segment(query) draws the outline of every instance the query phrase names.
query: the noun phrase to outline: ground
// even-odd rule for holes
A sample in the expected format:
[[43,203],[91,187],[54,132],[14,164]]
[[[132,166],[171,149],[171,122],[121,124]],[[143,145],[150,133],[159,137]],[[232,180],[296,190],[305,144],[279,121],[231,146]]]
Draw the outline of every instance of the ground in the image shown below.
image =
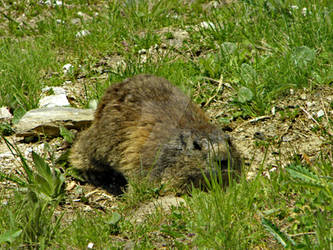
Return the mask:
[[[215,186],[208,192],[194,191],[190,196],[176,197],[163,193],[162,187],[151,187],[146,183],[134,184],[132,189],[121,197],[112,196],[104,190],[81,181],[73,175],[66,175],[65,198],[56,206],[54,214],[48,218],[48,209],[38,217],[39,210],[27,206],[26,188],[18,187],[14,182],[0,179],[0,247],[41,247],[45,246],[83,249],[93,242],[95,248],[119,247],[132,248],[229,248],[277,249],[295,240],[300,247],[315,245],[319,249],[332,247],[332,207],[332,125],[333,109],[332,24],[332,4],[328,1],[215,1],[195,0],[127,1],[79,0],[53,1],[29,1],[3,1],[0,5],[0,105],[8,108],[14,116],[11,127],[23,113],[37,107],[44,87],[60,86],[66,90],[68,100],[72,106],[83,109],[95,105],[108,85],[140,73],[149,73],[165,77],[180,88],[211,117],[212,122],[232,136],[233,143],[243,158],[245,178],[238,183],[222,190]],[[67,169],[54,163],[70,146],[62,137],[26,142],[14,134],[5,137],[20,150],[32,167],[32,150],[44,157],[49,164],[65,173]],[[7,174],[19,174],[22,170],[19,158],[12,154],[1,137],[0,142],[0,172]],[[315,185],[300,185],[300,179],[292,179],[286,170],[290,163],[298,165],[303,173],[317,174]],[[21,229],[25,233],[15,239],[3,240],[3,234]],[[60,228],[54,229],[55,220],[63,215]],[[72,64],[71,70],[65,72],[62,66]],[[47,226],[38,233],[39,223]]]

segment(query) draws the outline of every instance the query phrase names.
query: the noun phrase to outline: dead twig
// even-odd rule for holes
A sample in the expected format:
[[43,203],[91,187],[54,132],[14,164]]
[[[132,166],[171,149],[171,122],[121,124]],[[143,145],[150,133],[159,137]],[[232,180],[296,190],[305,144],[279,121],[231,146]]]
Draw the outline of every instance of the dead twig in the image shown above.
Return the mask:
[[301,110],[307,115],[309,119],[313,120],[319,127],[320,125],[313,117],[309,112],[307,112],[304,108],[300,107]]
[[324,105],[323,100],[321,97],[321,103],[326,119],[328,124],[329,120],[329,119]]
[[219,93],[222,88],[222,93],[224,88],[223,81],[223,77],[221,76],[220,80],[218,82],[219,84],[217,89],[214,95],[210,97],[206,103],[205,103],[204,107],[207,107],[211,102]]
[[272,117],[270,116],[259,116],[261,117],[257,117],[247,121],[239,125],[235,130],[236,130],[243,126],[247,124],[256,122],[262,120],[269,119]]

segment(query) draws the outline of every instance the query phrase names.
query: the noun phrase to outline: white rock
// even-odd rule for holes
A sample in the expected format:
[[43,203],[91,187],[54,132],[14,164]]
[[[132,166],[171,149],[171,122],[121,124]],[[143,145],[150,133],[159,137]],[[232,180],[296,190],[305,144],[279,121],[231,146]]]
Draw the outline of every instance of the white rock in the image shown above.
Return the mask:
[[97,109],[98,103],[99,102],[95,99],[91,100],[90,99],[88,107],[91,109]]
[[323,116],[325,115],[323,114],[325,114],[323,110],[319,110],[316,115],[317,115],[318,119],[319,118]]
[[184,205],[186,205],[186,201],[183,198],[179,197],[169,196],[165,196],[157,199],[147,204],[143,205],[136,210],[130,217],[130,221],[134,223],[142,223],[147,215],[153,214],[157,209],[161,209],[167,212],[171,211],[172,206],[173,207],[178,207]]
[[62,84],[64,85],[68,85],[72,84],[72,81],[68,80],[67,80]]
[[90,34],[91,33],[87,30],[83,30],[79,31],[76,35],[77,38],[84,37]]
[[50,6],[61,6],[63,2],[59,0],[55,1],[51,0],[44,0],[46,1],[42,1],[40,2]]
[[332,102],[333,100],[333,95],[329,96],[327,96],[326,99],[330,102]]
[[278,169],[276,167],[272,167],[269,171],[270,172],[274,172]]
[[10,120],[12,118],[12,114],[9,112],[8,108],[4,107],[1,107],[0,110],[0,121],[5,120]]
[[81,19],[79,18],[73,18],[72,20],[71,18],[71,23],[75,25],[79,24],[81,21]]
[[200,27],[207,29],[209,28],[213,28],[214,30],[215,26],[214,23],[210,22],[207,22],[205,21],[200,23]]
[[63,71],[65,74],[69,73],[73,71],[74,67],[73,65],[68,63],[69,64],[65,64],[63,67]]
[[87,248],[90,249],[92,249],[94,245],[95,244],[91,242],[89,243],[88,244]]
[[141,55],[140,59],[140,63],[146,63],[147,61],[147,56],[145,55]]
[[42,93],[48,92],[48,91],[52,90],[55,95],[57,95],[66,94],[66,90],[64,88],[58,87],[46,87],[42,89]]
[[47,108],[54,107],[59,107],[70,106],[70,104],[67,99],[66,94],[60,94],[58,95],[53,95],[47,96],[41,99],[40,99],[39,103],[39,107],[43,108],[44,107],[49,107]]
[[24,154],[26,158],[30,157],[31,154],[33,150],[34,149],[30,147],[26,149]]
[[141,55],[142,54],[146,54],[147,53],[146,49],[142,49],[137,52]]
[[307,8],[303,8],[302,11],[303,16],[306,16],[307,14]]
[[232,87],[230,83],[226,82],[224,84],[227,88],[232,89]]
[[56,23],[60,24],[64,24],[65,22],[65,21],[60,19],[56,19]]
[[8,152],[0,154],[0,159],[9,159],[14,158],[13,154],[11,152]]
[[306,102],[307,107],[310,107],[314,105],[316,103],[312,102],[308,101],[309,102]]

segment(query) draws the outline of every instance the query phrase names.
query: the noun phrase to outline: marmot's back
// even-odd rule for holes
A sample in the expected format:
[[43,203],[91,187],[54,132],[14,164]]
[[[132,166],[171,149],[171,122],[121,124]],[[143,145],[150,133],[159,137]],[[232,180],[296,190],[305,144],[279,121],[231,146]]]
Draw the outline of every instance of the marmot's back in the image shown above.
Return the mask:
[[213,161],[223,165],[222,168],[227,168],[229,159],[232,166],[239,170],[240,164],[239,157],[232,145],[228,136],[215,126],[211,124],[203,112],[184,94],[164,78],[148,75],[140,75],[113,85],[107,89],[99,104],[95,114],[95,119],[91,127],[82,133],[73,147],[70,158],[73,166],[86,171],[102,172],[107,168],[112,169],[124,174],[126,178],[134,178],[140,174],[149,175],[153,180],[169,182],[178,187],[198,181],[202,176],[202,171],[206,172],[208,163]]

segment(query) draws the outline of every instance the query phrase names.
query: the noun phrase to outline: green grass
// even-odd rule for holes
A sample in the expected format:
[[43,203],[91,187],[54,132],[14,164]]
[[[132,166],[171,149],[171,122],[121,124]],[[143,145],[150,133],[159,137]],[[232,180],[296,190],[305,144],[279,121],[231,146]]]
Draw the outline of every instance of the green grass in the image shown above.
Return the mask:
[[[209,10],[203,6],[209,1],[197,0],[190,4],[186,1],[105,1],[101,0],[81,1],[66,1],[64,6],[51,6],[32,1],[5,2],[5,6],[0,6],[0,105],[9,107],[17,120],[24,112],[37,107],[42,88],[46,86],[60,86],[66,81],[84,85],[84,98],[79,100],[83,108],[90,100],[101,98],[106,87],[111,84],[140,73],[151,73],[165,77],[188,93],[195,96],[194,100],[199,104],[206,103],[217,90],[217,85],[205,79],[222,80],[232,87],[231,119],[256,117],[269,113],[274,102],[288,95],[290,88],[312,88],[333,84],[333,62],[332,1],[252,0],[240,1]],[[58,188],[62,176],[42,171],[48,167],[36,155],[33,164],[37,166],[37,173],[43,172],[42,176],[32,175],[22,179],[13,178],[23,187],[16,190],[0,190],[0,246],[4,248],[86,248],[91,241],[97,249],[114,248],[128,246],[145,249],[161,247],[187,249],[194,247],[220,249],[277,248],[331,249],[333,240],[332,209],[332,149],[329,154],[318,158],[315,164],[308,166],[295,159],[289,168],[273,172],[270,179],[259,175],[251,181],[245,181],[245,174],[240,181],[223,190],[214,181],[209,192],[194,190],[190,196],[185,196],[188,205],[172,209],[168,215],[158,210],[141,224],[132,223],[128,218],[135,208],[163,194],[164,190],[144,184],[133,184],[134,188],[117,200],[118,208],[102,212],[95,210],[88,212],[78,208],[74,211],[67,211],[65,204],[71,204],[69,194]],[[149,49],[157,44],[160,48],[166,40],[173,37],[172,32],[162,36],[158,31],[164,27],[171,27],[186,30],[189,36],[180,47],[167,49],[165,54],[150,53]],[[120,55],[126,67],[103,66],[104,73],[97,69],[104,59]],[[326,127],[317,127],[328,140],[327,144],[332,143],[332,119]],[[61,67],[69,62],[75,67],[72,73],[66,75]],[[82,37],[75,36],[81,30],[89,30],[89,35]],[[147,50],[146,61],[142,62],[141,49]],[[195,95],[199,83],[204,86],[200,95]],[[202,27],[201,22],[211,23],[209,28]],[[284,114],[284,119],[297,114]],[[1,124],[2,130],[7,129],[8,125]],[[26,163],[26,169],[34,169]],[[12,198],[6,198],[9,192]]]

